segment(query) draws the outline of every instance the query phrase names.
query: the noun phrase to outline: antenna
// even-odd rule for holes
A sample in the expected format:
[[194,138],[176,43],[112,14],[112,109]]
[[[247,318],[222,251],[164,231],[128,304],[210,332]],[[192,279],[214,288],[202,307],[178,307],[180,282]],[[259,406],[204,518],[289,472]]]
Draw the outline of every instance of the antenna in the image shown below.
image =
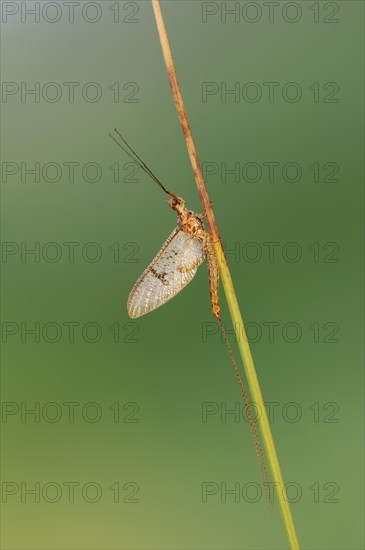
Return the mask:
[[122,142],[121,144],[116,137],[111,133],[108,134],[113,140],[133,161],[148,175],[158,184],[165,193],[173,197],[173,198],[177,198],[177,196],[171,192],[167,190],[163,184],[146,164],[132,148],[118,130],[115,127],[114,131]]

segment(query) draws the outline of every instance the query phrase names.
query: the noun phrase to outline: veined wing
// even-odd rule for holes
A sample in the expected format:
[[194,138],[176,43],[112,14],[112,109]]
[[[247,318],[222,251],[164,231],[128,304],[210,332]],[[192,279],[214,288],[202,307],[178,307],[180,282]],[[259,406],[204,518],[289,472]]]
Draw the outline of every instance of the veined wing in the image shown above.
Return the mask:
[[204,253],[199,241],[186,235],[178,226],[171,234],[165,242],[156,256],[137,281],[130,293],[127,306],[129,316],[133,318],[139,317],[157,308],[173,297],[179,292],[192,280],[196,273],[198,267],[205,259]]

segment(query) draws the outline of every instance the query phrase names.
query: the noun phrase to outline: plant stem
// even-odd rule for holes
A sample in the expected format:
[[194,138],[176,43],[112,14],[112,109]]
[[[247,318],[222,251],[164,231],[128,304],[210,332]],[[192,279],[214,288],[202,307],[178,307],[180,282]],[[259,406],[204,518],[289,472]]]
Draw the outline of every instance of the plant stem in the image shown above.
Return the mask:
[[192,136],[177,77],[160,6],[159,0],[152,0],[152,4],[164,58],[174,100],[184,135],[202,206],[205,213],[208,229],[213,242],[221,278],[238,343],[249,388],[252,398],[261,413],[258,418],[258,422],[273,480],[289,544],[291,549],[299,549],[299,544],[291,511],[286,494],[284,482],[279,463],[271,430],[253,360],[239,306],[231,276],[222,245],[214,214],[202,174]]

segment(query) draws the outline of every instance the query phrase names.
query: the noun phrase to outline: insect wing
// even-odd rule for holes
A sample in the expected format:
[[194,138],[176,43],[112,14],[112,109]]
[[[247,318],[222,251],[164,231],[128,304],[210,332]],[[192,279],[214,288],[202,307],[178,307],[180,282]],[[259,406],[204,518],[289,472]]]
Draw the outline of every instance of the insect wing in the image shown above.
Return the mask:
[[177,294],[192,280],[196,273],[198,267],[205,259],[204,253],[199,241],[186,235],[178,226],[167,239],[154,259],[137,281],[129,295],[127,307],[129,316],[133,318],[139,317],[153,310],[162,305]]

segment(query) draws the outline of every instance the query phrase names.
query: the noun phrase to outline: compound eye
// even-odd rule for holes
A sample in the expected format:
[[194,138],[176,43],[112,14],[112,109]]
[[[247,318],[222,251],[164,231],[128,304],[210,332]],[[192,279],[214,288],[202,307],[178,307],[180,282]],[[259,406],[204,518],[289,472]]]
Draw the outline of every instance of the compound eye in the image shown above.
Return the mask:
[[173,198],[172,201],[172,205],[175,206],[179,203],[178,202],[177,200]]

